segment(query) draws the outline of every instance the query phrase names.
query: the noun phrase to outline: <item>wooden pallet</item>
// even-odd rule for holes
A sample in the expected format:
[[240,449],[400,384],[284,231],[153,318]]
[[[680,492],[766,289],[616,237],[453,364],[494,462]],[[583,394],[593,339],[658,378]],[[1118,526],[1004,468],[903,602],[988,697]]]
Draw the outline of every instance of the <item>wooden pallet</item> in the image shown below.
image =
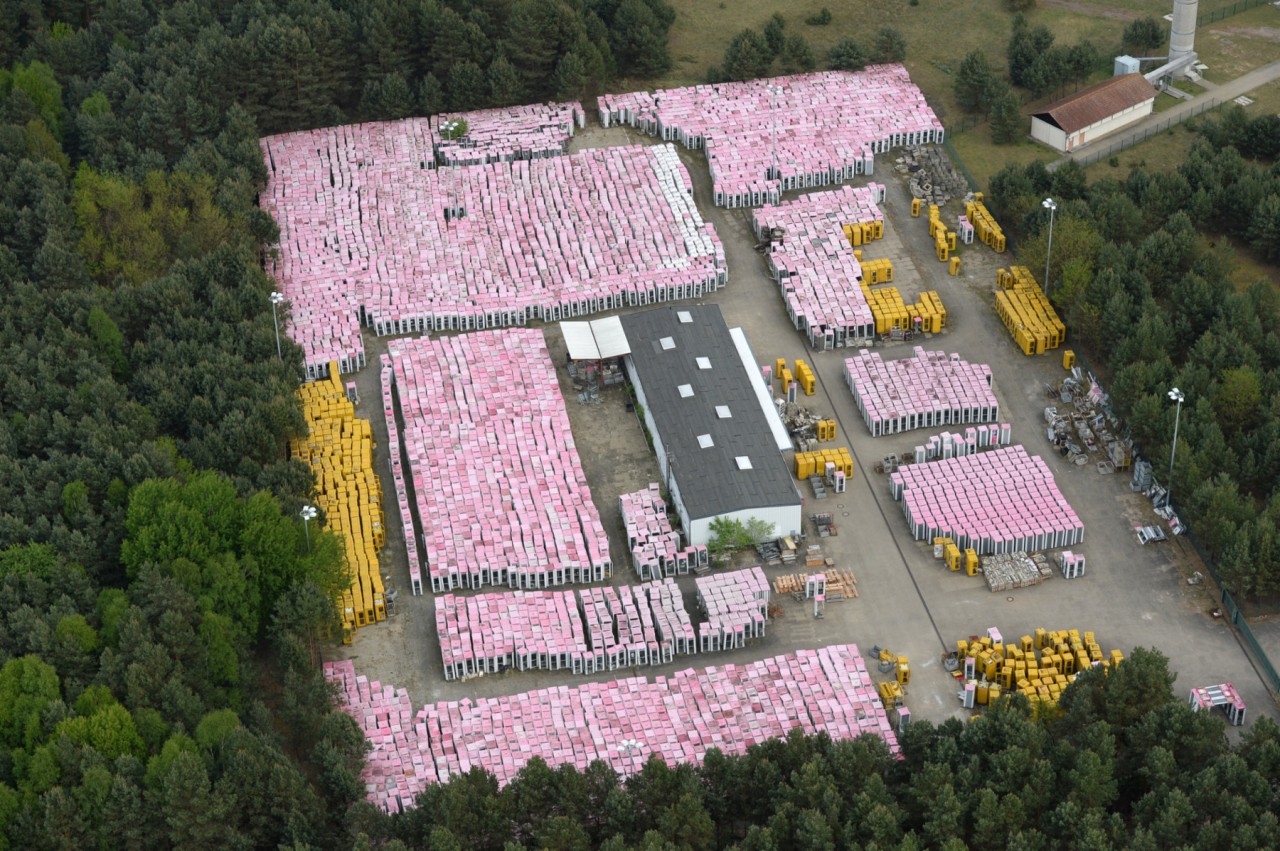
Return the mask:
[[[858,597],[855,577],[852,571],[827,567],[824,572],[827,578],[827,601],[833,601]],[[774,592],[780,595],[788,594],[799,595],[799,599],[803,599],[805,589],[807,574],[791,574],[778,577],[773,582]]]

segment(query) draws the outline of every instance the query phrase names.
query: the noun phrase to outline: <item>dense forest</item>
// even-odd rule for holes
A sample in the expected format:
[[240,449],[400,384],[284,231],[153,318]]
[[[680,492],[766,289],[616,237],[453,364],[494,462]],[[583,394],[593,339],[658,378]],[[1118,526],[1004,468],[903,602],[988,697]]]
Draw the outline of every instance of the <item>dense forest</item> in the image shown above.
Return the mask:
[[[792,740],[767,744],[736,760],[712,753],[701,770],[655,764],[624,784],[606,771],[552,771],[537,763],[504,791],[477,773],[430,791],[416,811],[392,819],[369,808],[358,779],[366,743],[350,717],[335,711],[316,664],[345,568],[337,540],[301,528],[297,511],[313,492],[310,470],[286,456],[287,439],[304,427],[296,397],[298,350],[277,359],[262,249],[277,239],[276,224],[255,205],[266,175],[256,140],[263,134],[338,123],[585,95],[623,80],[662,74],[673,11],[661,0],[214,0],[0,0],[0,666],[0,846],[25,848],[500,847],[508,842],[555,847],[915,847],[1276,847],[1280,729],[1259,721],[1238,751],[1229,750],[1218,719],[1191,713],[1173,698],[1162,658],[1136,652],[1113,678],[1091,678],[1067,694],[1060,714],[1035,715],[1015,698],[973,724],[913,725],[904,738],[904,761],[891,760],[877,741]],[[1280,501],[1269,490],[1280,459],[1275,335],[1280,306],[1265,284],[1234,293],[1225,279],[1231,256],[1199,239],[1194,229],[1211,223],[1274,258],[1280,247],[1278,173],[1249,160],[1275,158],[1276,132],[1233,113],[1200,127],[1205,140],[1181,172],[1086,186],[1078,172],[1009,171],[1001,175],[994,201],[1033,256],[1042,230],[1036,195],[1049,189],[1062,198],[1054,252],[1059,301],[1096,351],[1113,352],[1111,389],[1144,447],[1160,452],[1171,414],[1158,398],[1170,380],[1189,392],[1176,486],[1201,534],[1245,592],[1275,592]],[[846,43],[831,65],[906,49],[886,27],[863,49]],[[769,60],[809,68],[805,46],[783,37]]]
[[134,848],[349,847],[346,812],[363,791],[358,781],[366,742],[348,716],[334,712],[317,664],[318,643],[332,620],[330,599],[345,570],[337,541],[313,531],[308,547],[297,511],[313,490],[310,470],[286,456],[287,439],[304,427],[297,399],[299,352],[290,346],[278,360],[262,247],[276,241],[276,225],[255,206],[266,176],[257,141],[260,135],[327,124],[584,95],[621,76],[664,72],[671,9],[658,0],[476,0],[334,0],[330,2],[3,1],[0,8],[0,592],[0,846]]
[[1154,462],[1158,477],[1166,480],[1176,412],[1166,393],[1175,385],[1185,393],[1172,487],[1176,507],[1214,560],[1226,588],[1247,598],[1280,593],[1280,337],[1280,294],[1272,281],[1232,282],[1238,259],[1245,251],[1266,262],[1280,261],[1280,117],[1266,115],[1251,119],[1237,106],[1194,126],[1170,131],[1198,135],[1185,162],[1166,174],[1136,168],[1123,180],[1104,178],[1087,185],[1082,171],[1072,163],[1051,173],[1041,164],[1007,167],[992,178],[990,207],[1018,242],[1020,259],[1035,270],[1045,267],[1049,215],[1040,202],[1047,195],[1057,199],[1049,290],[1077,344],[1089,352],[1142,455]]

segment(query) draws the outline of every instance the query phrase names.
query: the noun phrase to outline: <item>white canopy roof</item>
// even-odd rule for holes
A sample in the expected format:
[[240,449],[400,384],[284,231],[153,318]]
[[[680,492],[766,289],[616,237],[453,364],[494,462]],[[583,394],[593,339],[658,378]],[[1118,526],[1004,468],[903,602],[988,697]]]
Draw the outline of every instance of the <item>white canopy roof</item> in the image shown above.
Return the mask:
[[560,326],[567,346],[569,357],[574,360],[599,360],[619,357],[630,353],[630,348],[618,316],[588,321],[561,321]]

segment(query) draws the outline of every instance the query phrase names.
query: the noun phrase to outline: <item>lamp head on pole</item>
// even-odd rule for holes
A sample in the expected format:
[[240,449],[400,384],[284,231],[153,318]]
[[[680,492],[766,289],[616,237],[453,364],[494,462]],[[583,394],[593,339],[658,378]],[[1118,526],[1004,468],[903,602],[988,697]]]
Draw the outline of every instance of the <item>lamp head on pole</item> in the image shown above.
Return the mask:
[[316,518],[318,511],[316,507],[311,505],[303,505],[300,513],[305,522]]
[[280,292],[274,291],[269,296],[270,300],[273,305],[277,305],[283,302],[285,299],[284,295]]
[[1051,215],[1057,208],[1059,204],[1051,198],[1045,198],[1042,202],[1042,206],[1051,212]]
[[1178,388],[1174,387],[1167,394],[1170,399],[1180,405],[1185,399],[1185,394]]

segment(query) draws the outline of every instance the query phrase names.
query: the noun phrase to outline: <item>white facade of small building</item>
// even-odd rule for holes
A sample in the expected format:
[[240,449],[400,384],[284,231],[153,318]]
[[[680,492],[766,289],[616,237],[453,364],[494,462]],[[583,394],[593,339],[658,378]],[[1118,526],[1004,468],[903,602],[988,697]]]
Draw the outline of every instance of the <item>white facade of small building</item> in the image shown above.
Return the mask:
[[1069,134],[1053,124],[1037,116],[1032,116],[1031,131],[1032,138],[1061,152],[1070,152],[1076,148],[1097,140],[1138,121],[1153,113],[1154,107],[1154,96],[1152,98],[1118,112],[1102,120]]

